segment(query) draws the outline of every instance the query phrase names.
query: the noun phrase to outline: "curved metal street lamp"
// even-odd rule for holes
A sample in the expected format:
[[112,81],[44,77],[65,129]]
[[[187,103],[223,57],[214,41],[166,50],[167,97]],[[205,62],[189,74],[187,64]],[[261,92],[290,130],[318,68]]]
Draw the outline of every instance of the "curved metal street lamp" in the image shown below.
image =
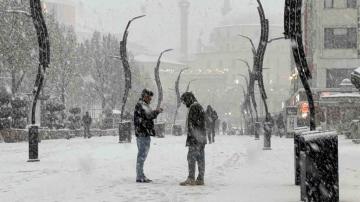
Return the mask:
[[168,49],[163,51],[162,51],[159,56],[157,62],[157,64],[154,70],[155,80],[157,85],[158,93],[158,99],[157,108],[160,108],[163,98],[163,91],[161,82],[159,72],[161,61],[161,59],[164,53],[172,51],[174,49]]
[[125,89],[123,97],[123,103],[121,111],[121,122],[123,121],[123,117],[126,104],[128,98],[129,92],[132,86],[132,82],[131,69],[128,61],[127,48],[128,29],[129,29],[131,23],[135,20],[145,17],[145,15],[141,15],[133,18],[129,21],[124,32],[122,41],[120,43],[120,52],[121,60],[123,65],[125,77]]

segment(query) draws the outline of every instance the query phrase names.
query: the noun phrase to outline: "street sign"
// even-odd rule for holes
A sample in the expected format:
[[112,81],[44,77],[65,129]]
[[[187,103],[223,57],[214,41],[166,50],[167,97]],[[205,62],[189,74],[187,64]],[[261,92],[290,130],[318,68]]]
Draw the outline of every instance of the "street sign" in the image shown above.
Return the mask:
[[297,107],[286,107],[286,132],[288,133],[292,133],[294,132],[296,127],[297,127]]
[[286,107],[286,115],[289,116],[296,116],[297,114],[297,107],[296,107],[290,106],[292,107]]

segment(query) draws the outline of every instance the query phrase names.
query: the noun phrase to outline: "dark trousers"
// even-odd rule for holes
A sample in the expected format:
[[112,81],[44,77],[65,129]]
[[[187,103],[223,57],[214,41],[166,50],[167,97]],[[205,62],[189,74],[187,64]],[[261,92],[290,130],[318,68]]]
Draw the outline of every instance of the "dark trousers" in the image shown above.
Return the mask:
[[207,134],[209,143],[211,143],[215,142],[215,138],[214,140],[215,136],[215,127],[210,127],[212,128],[207,129]]
[[198,175],[197,179],[202,180],[204,179],[205,169],[205,145],[201,144],[202,145],[195,145],[189,146],[189,148],[187,157],[188,163],[189,174],[188,178],[191,179],[195,179],[195,174],[196,162],[198,166]]
[[145,178],[144,171],[143,167],[148,154],[150,148],[150,144],[151,140],[150,136],[146,136],[148,137],[137,137],[137,145],[138,149],[137,160],[136,168],[137,180],[143,179]]
[[90,132],[90,125],[84,125],[84,138],[88,137],[89,139],[91,137]]

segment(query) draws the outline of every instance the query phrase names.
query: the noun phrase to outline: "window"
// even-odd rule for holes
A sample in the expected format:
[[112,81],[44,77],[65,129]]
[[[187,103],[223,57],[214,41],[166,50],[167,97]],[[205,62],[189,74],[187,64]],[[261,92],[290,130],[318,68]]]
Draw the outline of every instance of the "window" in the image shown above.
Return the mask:
[[357,0],[347,0],[347,8],[356,8],[357,6]]
[[357,32],[356,28],[325,28],[324,33],[324,48],[327,49],[356,49],[357,47]]
[[334,0],[324,0],[324,8],[333,8],[334,4],[334,1],[333,3]]

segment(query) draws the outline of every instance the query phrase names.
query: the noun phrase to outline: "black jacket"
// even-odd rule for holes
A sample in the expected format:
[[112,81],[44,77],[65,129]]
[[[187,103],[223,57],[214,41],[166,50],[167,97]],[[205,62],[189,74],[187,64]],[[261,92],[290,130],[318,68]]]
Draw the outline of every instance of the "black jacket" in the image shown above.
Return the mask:
[[217,112],[214,110],[210,108],[210,109],[208,108],[205,113],[205,120],[206,128],[209,129],[215,128],[215,123],[218,118]]
[[188,115],[187,120],[188,133],[187,134],[186,146],[201,145],[205,145],[207,142],[206,136],[205,121],[205,115],[204,111],[202,107],[199,103],[195,102],[190,106]]
[[136,105],[135,107],[134,116],[134,121],[135,133],[136,137],[140,137],[155,136],[154,124],[153,120],[157,118],[159,112],[152,110],[150,106],[140,99]]
[[88,126],[91,125],[92,121],[92,118],[88,115],[89,116],[85,115],[84,115],[82,119],[84,124],[84,125]]

